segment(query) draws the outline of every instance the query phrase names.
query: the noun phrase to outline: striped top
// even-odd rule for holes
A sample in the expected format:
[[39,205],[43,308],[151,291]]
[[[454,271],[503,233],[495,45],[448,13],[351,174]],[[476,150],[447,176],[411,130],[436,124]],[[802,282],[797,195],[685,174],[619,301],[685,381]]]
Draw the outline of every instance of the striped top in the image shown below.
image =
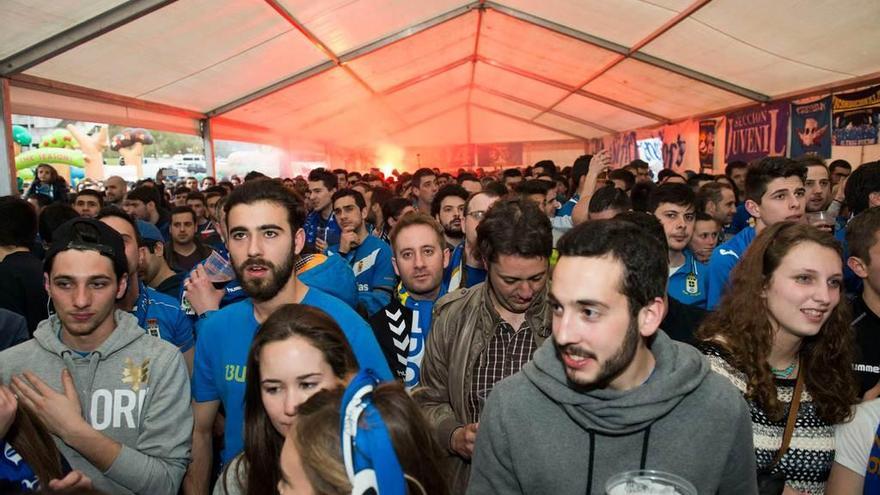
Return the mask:
[[[796,490],[811,494],[824,494],[826,484],[834,459],[835,449],[833,425],[827,423],[819,417],[815,404],[808,390],[804,387],[794,430],[788,451],[773,470],[774,473],[781,471],[785,474],[787,485]],[[780,421],[772,421],[760,406],[752,401],[748,400],[751,414],[757,467],[759,471],[768,468],[772,463],[782,443],[787,417],[788,408],[791,402],[796,379],[775,379],[778,399],[783,403],[786,414]],[[747,384],[746,376],[727,362],[723,351],[711,345],[701,345],[701,350],[707,357],[714,372],[726,378],[745,395]]]

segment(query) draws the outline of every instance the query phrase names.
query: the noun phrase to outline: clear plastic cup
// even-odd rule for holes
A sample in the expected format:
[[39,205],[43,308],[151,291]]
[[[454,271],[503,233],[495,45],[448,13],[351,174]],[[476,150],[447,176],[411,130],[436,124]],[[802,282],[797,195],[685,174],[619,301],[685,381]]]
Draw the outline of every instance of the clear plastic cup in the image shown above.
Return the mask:
[[695,487],[687,480],[674,474],[652,470],[638,470],[624,472],[613,476],[606,482],[605,491],[606,495],[698,495]]
[[820,211],[818,212],[814,212],[806,213],[805,217],[808,224],[823,230],[831,232],[833,229],[835,223],[835,219],[824,211]]

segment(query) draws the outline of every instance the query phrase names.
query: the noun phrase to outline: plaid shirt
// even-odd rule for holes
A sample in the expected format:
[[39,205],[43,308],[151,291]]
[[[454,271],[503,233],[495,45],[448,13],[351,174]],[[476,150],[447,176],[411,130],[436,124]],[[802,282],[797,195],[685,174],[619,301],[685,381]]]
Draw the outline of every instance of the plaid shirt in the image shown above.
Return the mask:
[[510,324],[502,320],[496,326],[492,338],[480,356],[474,367],[471,388],[468,398],[468,412],[472,422],[478,422],[481,411],[490,392],[497,382],[520,371],[524,365],[531,360],[537,347],[530,328],[526,320],[516,332]]

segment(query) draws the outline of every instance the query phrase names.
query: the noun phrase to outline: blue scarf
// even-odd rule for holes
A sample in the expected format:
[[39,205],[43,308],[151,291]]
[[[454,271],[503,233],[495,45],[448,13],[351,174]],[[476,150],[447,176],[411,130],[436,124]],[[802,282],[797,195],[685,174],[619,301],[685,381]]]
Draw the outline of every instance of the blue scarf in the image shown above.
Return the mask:
[[[434,304],[437,300],[417,300],[412,298],[401,282],[397,290],[398,299],[403,306],[413,311],[415,325],[410,329],[407,360],[407,369],[404,381],[407,388],[411,389],[420,383],[420,367],[424,355],[425,343],[431,329]],[[446,287],[442,284],[437,299],[446,294]]]

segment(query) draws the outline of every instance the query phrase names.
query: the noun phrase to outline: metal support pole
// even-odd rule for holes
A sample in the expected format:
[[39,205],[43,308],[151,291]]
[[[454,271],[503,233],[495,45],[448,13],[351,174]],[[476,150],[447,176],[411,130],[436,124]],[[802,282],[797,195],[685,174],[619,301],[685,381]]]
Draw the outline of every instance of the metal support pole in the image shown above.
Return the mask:
[[214,146],[211,125],[211,118],[200,120],[200,134],[203,141],[203,145],[206,164],[206,174],[209,176],[216,177],[216,172]]
[[2,122],[0,132],[0,195],[18,195],[16,178],[17,172],[15,165],[12,132],[11,107],[9,85],[9,80],[5,78],[0,78],[0,116],[2,116]]

